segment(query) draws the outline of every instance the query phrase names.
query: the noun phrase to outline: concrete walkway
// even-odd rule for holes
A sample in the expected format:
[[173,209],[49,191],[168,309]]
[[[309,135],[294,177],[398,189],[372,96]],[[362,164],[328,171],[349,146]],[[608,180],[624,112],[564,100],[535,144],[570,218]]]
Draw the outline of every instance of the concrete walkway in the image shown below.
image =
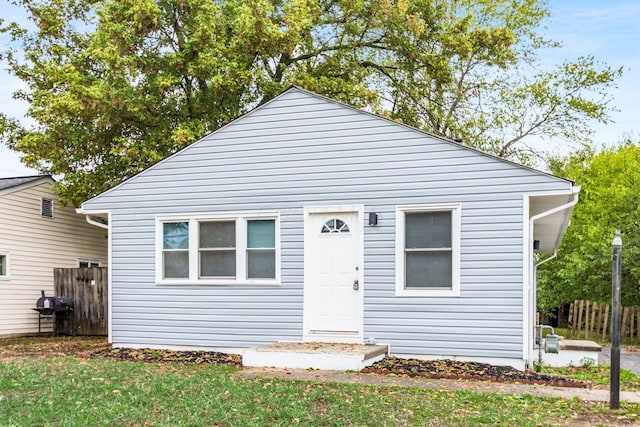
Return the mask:
[[[627,370],[637,375],[640,375],[640,351],[629,351],[625,346],[621,350],[620,365],[621,369]],[[598,362],[605,365],[610,366],[610,357],[611,347],[602,347],[601,352],[599,355]]]
[[[243,376],[287,379],[308,381],[325,382],[352,383],[382,386],[396,386],[428,389],[467,390],[477,392],[515,394],[528,394],[536,396],[570,399],[575,397],[587,401],[609,401],[609,389],[587,389],[503,383],[480,381],[433,379],[417,377],[400,377],[384,376],[376,374],[351,373],[340,371],[316,371],[289,369],[265,368],[245,368],[237,373]],[[640,392],[621,392],[619,400],[631,403],[640,403]]]

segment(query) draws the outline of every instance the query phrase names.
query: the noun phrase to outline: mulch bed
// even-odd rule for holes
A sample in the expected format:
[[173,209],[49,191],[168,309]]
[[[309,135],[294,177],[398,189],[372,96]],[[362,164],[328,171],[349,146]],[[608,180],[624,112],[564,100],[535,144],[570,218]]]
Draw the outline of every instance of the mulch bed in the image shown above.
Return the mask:
[[456,379],[527,384],[537,384],[550,386],[584,388],[591,388],[591,382],[571,379],[539,373],[530,370],[522,371],[506,366],[499,366],[474,362],[465,362],[450,360],[433,360],[403,359],[392,357],[388,357],[362,370],[363,373],[374,373],[384,375],[397,375],[417,377],[424,377],[438,379]]
[[90,357],[100,357],[119,360],[138,361],[151,362],[155,363],[160,362],[178,363],[203,365],[212,364],[238,366],[242,366],[242,356],[235,354],[228,354],[216,352],[196,351],[182,351],[143,349],[113,348],[108,347],[92,351],[86,354]]

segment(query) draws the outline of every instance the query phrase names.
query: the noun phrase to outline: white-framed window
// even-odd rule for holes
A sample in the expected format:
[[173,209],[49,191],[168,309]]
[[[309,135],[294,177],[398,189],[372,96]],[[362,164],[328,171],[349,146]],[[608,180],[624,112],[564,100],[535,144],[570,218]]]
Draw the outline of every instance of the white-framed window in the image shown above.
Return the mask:
[[165,215],[156,217],[156,283],[161,284],[245,285],[276,285],[280,283],[280,257],[279,212],[256,211],[213,214]]
[[0,280],[9,280],[10,278],[10,253],[7,251],[0,251]]
[[77,267],[82,268],[101,267],[101,261],[96,259],[79,258],[78,260],[77,258]]
[[41,200],[41,216],[45,218],[48,218],[53,219],[54,217],[54,203],[53,199],[44,197],[42,197]]
[[398,206],[396,210],[396,296],[460,296],[460,204],[447,204],[445,205],[422,205]]

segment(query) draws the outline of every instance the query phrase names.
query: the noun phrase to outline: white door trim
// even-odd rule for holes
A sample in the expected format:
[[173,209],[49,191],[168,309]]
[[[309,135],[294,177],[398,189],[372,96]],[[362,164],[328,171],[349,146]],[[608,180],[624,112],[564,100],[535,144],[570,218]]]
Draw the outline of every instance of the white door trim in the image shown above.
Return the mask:
[[[304,296],[303,300],[303,341],[345,342],[354,343],[362,343],[364,331],[364,230],[364,205],[335,205],[333,206],[310,206],[304,207],[304,277],[303,292]],[[357,259],[359,269],[357,275],[359,283],[359,294],[358,333],[345,335],[310,333],[309,326],[311,321],[310,316],[309,306],[314,303],[307,291],[307,286],[311,283],[310,270],[307,263],[311,260],[309,252],[310,227],[310,220],[311,214],[320,213],[344,213],[342,212],[357,213],[357,226],[360,233],[358,245],[359,253]]]

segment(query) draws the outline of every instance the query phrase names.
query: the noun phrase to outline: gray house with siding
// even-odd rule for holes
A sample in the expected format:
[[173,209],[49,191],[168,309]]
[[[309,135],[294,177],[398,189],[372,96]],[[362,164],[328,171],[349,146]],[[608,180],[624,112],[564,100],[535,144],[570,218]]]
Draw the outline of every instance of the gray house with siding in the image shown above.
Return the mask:
[[277,97],[123,183],[82,204],[81,212],[109,218],[109,339],[115,346],[210,350],[241,352],[244,348],[281,341],[346,342],[360,343],[372,340],[389,345],[391,354],[427,358],[455,358],[513,365],[521,368],[534,359],[535,277],[534,252],[555,253],[579,193],[572,182],[501,159],[302,90],[294,86]]

